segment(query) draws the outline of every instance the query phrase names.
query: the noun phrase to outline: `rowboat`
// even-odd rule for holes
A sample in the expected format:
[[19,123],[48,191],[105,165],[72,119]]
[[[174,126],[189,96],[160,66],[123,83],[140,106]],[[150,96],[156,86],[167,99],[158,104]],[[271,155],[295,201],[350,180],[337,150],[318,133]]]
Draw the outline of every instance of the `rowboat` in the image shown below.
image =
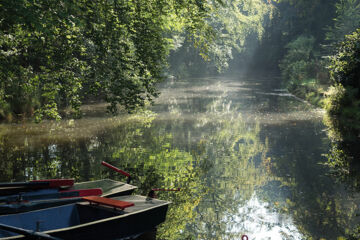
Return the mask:
[[[132,178],[130,174],[102,160],[101,165],[106,167],[127,177],[127,185],[122,183],[106,179],[104,180],[91,181],[79,183],[74,184],[74,179],[53,179],[37,180],[33,180],[26,182],[12,182],[0,183],[0,202],[8,196],[11,195],[17,195],[22,192],[27,196],[29,191],[32,196],[34,191],[44,190],[45,191],[51,191],[55,189],[66,189],[71,192],[78,192],[84,189],[89,189],[94,187],[102,189],[107,197],[114,196],[118,196],[121,191],[123,196],[131,193],[135,188],[129,184]],[[1,196],[5,196],[2,199]]]
[[[26,192],[21,195],[21,199],[29,202],[19,201],[11,201],[12,198],[16,199],[19,195],[4,196],[0,198],[8,199],[8,202],[15,202],[17,203],[5,204],[0,204],[0,215],[18,213],[51,207],[58,206],[81,201],[83,196],[96,195],[100,195],[103,197],[113,197],[133,194],[132,193],[137,187],[129,184],[109,179],[98,180],[76,183],[70,188],[56,192],[58,189],[42,189],[30,192]],[[78,193],[78,195],[74,195],[74,193]]]
[[45,236],[44,239],[84,239],[88,240],[95,239],[127,239],[145,232],[152,231],[156,226],[165,221],[169,202],[142,196],[134,195],[127,195],[110,198],[106,198],[94,196],[90,197],[84,197],[84,202],[75,203],[23,213],[6,215],[0,216],[0,238],[7,239],[26,239],[36,236]]

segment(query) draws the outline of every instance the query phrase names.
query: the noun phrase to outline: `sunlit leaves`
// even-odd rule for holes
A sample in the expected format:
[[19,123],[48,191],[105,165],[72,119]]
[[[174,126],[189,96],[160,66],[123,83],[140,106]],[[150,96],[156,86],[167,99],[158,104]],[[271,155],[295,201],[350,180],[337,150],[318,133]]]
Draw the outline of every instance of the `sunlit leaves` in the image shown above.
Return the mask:
[[[16,1],[2,1],[0,29],[0,48],[1,78],[7,83],[0,85],[2,93],[0,108],[4,111],[9,104],[13,115],[25,113],[30,115],[35,111],[39,120],[46,117],[58,119],[62,116],[59,112],[61,108],[69,106],[73,108],[75,115],[79,116],[79,108],[84,98],[103,99],[110,103],[109,110],[115,114],[119,104],[129,111],[143,106],[157,96],[156,83],[162,80],[162,75],[166,62],[166,58],[173,45],[170,35],[186,31],[199,49],[206,53],[208,43],[213,37],[211,28],[205,21],[212,10],[208,1],[164,1],[160,0],[106,1],[102,0],[90,1],[54,1],[34,2],[22,0]],[[31,79],[39,79],[35,84]]]
[[349,34],[354,31],[360,26],[360,1],[356,0],[339,0],[336,4],[336,12],[337,16],[334,18],[334,22],[333,26],[328,28],[328,31],[326,35],[327,40],[328,40],[333,44],[343,40],[345,36]]
[[[1,77],[8,83],[0,86],[3,92],[0,108],[4,111],[9,106],[12,114],[36,114],[37,119],[48,118],[61,119],[60,109],[70,106],[76,116],[80,116],[80,106],[85,99],[102,99],[108,102],[110,111],[116,113],[119,105],[129,111],[142,107],[158,96],[156,84],[162,80],[170,50],[189,44],[206,60],[214,60],[219,68],[225,67],[232,56],[233,49],[242,50],[245,39],[252,31],[261,36],[263,18],[269,11],[269,5],[260,0],[252,1],[239,0],[229,1],[174,1],[155,0],[109,1],[99,0],[31,2],[23,0],[14,2],[7,0],[2,2],[2,17],[0,25],[0,44]],[[36,84],[30,80],[38,79]]]
[[[360,89],[360,85],[358,80],[360,76],[359,66],[360,54],[360,31],[359,29],[351,35],[346,36],[346,40],[341,43],[336,54],[331,58],[330,72],[334,86],[330,92],[329,90],[326,108],[329,113],[340,117],[340,119],[344,121],[344,125],[348,125],[345,122],[351,119],[355,121],[351,123],[352,127],[350,129],[357,132],[359,131],[359,127],[360,115],[358,111],[360,104],[359,93]],[[347,135],[344,131],[343,135]],[[345,131],[346,127],[343,127]]]
[[191,28],[187,27],[185,33],[182,34],[184,41],[181,46],[176,48],[172,54],[170,60],[172,74],[179,75],[208,73],[209,70],[221,71],[227,68],[229,62],[233,57],[234,53],[242,52],[245,48],[246,39],[251,35],[261,38],[263,31],[263,27],[264,19],[270,15],[272,10],[272,5],[259,0],[252,1],[240,0],[231,0],[227,1],[214,1],[204,3],[204,8],[211,10],[207,14],[203,22],[199,22]]
[[[327,114],[324,122],[328,127],[328,134],[332,142],[332,146],[327,155],[328,161],[328,165],[331,167],[332,173],[338,181],[346,183],[351,190],[359,191],[359,173],[360,171],[358,158],[359,154],[359,147],[358,140],[360,129],[360,115],[359,111],[360,103],[359,93],[360,89],[359,83],[360,71],[359,59],[360,59],[360,29],[350,35],[345,36],[345,40],[339,46],[336,53],[331,59],[330,71],[333,83],[333,85],[327,93],[326,106]],[[355,239],[359,238],[358,229],[347,232]]]

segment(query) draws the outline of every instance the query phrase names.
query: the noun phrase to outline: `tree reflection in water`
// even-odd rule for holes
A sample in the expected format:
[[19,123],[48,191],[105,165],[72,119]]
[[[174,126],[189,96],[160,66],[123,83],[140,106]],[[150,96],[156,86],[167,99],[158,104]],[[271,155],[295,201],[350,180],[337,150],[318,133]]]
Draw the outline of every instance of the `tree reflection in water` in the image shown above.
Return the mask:
[[[155,115],[149,111],[135,116],[103,119],[96,123],[88,124],[79,128],[75,125],[90,123],[80,119],[70,125],[68,122],[52,123],[47,126],[30,124],[10,130],[1,129],[0,146],[1,157],[7,161],[1,161],[1,181],[42,178],[71,177],[81,181],[110,177],[114,179],[125,180],[113,171],[101,167],[100,162],[106,161],[135,175],[133,184],[140,186],[138,194],[147,194],[152,187],[168,188],[181,187],[181,192],[167,192],[159,193],[159,197],[173,202],[168,213],[168,219],[157,232],[160,239],[199,238],[215,239],[221,236],[235,236],[227,230],[231,222],[228,218],[237,214],[240,206],[252,196],[256,185],[260,185],[266,180],[257,166],[262,163],[267,148],[259,140],[259,124],[245,124],[239,115],[214,115],[190,120],[185,118],[172,121],[155,120]],[[15,137],[21,134],[20,138]]]
[[[185,82],[180,82],[182,89],[164,91],[163,100],[157,106],[157,114],[147,111],[132,116],[100,117],[92,115],[82,119],[34,124],[0,125],[0,181],[14,180],[19,181],[36,178],[72,177],[79,181],[107,178],[125,181],[124,177],[100,165],[101,161],[106,161],[134,175],[133,184],[139,186],[138,194],[147,194],[151,188],[181,188],[181,192],[160,192],[159,198],[172,201],[167,220],[158,230],[158,239],[239,239],[244,233],[251,239],[279,236],[283,239],[331,238],[351,235],[357,221],[358,183],[344,174],[351,184],[341,180],[339,176],[329,177],[329,169],[338,174],[337,169],[323,164],[327,159],[320,156],[328,150],[328,140],[323,132],[324,126],[317,120],[312,119],[311,114],[297,102],[277,95],[259,94],[255,97],[249,87],[263,86],[221,81],[214,85],[210,79],[210,88],[201,87],[204,83],[192,82],[188,88]],[[243,108],[256,110],[262,113],[249,120],[239,113]],[[334,145],[344,151],[340,145]],[[349,185],[353,190],[346,189]]]
[[360,213],[358,209],[360,194],[359,195],[360,187],[360,143],[359,139],[360,129],[360,124],[353,121],[349,121],[344,119],[340,119],[326,115],[324,119],[324,122],[328,128],[327,132],[331,142],[331,146],[329,152],[325,155],[328,160],[326,164],[330,167],[331,171],[330,173],[337,182],[345,185],[346,189],[346,194],[343,193],[339,199],[344,199],[342,200],[352,207],[346,211],[342,209],[338,209],[339,215],[341,212],[341,225],[347,225],[346,230],[344,234],[350,239],[360,239]]

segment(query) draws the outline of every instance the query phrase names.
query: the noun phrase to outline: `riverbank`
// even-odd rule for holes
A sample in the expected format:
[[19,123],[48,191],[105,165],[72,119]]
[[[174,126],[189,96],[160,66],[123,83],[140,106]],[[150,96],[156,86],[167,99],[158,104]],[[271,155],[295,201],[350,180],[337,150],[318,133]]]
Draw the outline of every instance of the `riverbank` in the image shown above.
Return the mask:
[[323,84],[319,84],[314,80],[316,79],[311,79],[308,81],[303,82],[299,85],[295,85],[295,84],[285,86],[286,89],[291,93],[297,97],[302,99],[317,107],[324,109],[325,105],[326,92],[328,91],[329,85]]

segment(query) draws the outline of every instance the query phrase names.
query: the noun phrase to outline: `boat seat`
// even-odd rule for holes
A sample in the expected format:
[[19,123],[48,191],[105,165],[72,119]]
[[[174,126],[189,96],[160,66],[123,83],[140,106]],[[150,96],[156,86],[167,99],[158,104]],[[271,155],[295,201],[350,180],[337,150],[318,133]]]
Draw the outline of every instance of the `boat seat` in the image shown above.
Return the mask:
[[99,204],[121,209],[122,210],[128,207],[134,206],[134,203],[108,198],[96,196],[89,196],[81,198],[91,203]]

